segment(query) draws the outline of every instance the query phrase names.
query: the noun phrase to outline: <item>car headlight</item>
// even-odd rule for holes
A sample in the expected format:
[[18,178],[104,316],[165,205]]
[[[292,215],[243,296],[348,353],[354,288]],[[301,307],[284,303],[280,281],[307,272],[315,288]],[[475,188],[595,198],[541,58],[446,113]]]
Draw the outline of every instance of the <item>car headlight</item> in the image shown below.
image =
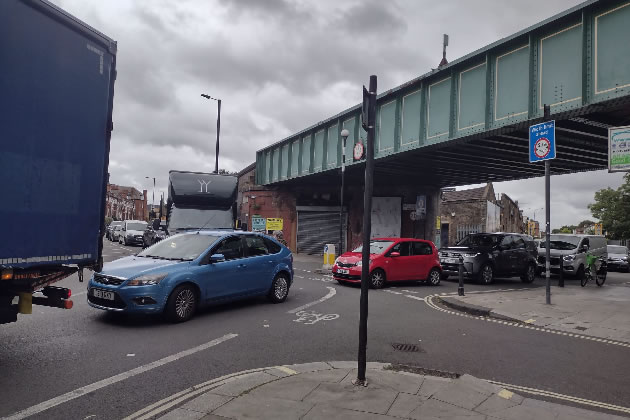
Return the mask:
[[157,273],[155,274],[148,274],[140,276],[128,281],[127,284],[129,286],[136,286],[153,285],[157,284],[169,274],[167,273]]
[[622,260],[627,262],[628,261],[628,257],[622,257]]
[[473,258],[478,256],[482,254],[480,253],[464,253],[463,256],[467,258]]
[[566,255],[563,257],[564,261],[571,262],[575,259],[576,256],[574,255]]
[[362,260],[360,260],[356,262],[355,265],[356,266],[362,266]]

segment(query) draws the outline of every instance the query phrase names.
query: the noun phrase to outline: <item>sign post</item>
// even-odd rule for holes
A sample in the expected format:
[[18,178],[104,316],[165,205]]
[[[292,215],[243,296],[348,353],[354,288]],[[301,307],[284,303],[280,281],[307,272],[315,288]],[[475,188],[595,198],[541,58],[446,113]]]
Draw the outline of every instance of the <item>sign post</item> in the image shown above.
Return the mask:
[[623,126],[621,127],[612,127],[608,129],[608,138],[609,142],[608,147],[608,168],[609,172],[619,172],[630,171],[630,126]]
[[544,118],[545,122],[531,126],[529,131],[530,135],[529,141],[530,163],[545,161],[545,197],[546,219],[546,234],[545,238],[546,244],[545,272],[546,282],[546,304],[551,304],[550,281],[550,160],[556,158],[555,127],[555,120],[549,121],[550,115],[550,106],[544,104]]
[[362,126],[367,132],[365,179],[364,194],[362,255],[361,290],[360,299],[359,343],[358,354],[358,372],[357,377],[352,383],[357,386],[367,386],[366,371],[367,355],[366,357],[367,337],[368,295],[370,276],[369,268],[370,262],[371,222],[374,166],[374,152],[377,78],[375,75],[370,75],[369,92],[363,87]]

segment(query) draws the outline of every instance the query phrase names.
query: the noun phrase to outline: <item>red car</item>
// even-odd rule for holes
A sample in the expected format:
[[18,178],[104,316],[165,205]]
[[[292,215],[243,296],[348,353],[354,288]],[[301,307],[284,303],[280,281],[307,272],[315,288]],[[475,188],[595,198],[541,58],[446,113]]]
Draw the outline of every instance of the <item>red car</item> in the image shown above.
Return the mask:
[[[388,282],[416,280],[425,281],[432,285],[439,285],[442,269],[439,261],[438,252],[435,246],[431,241],[409,238],[375,238],[370,243],[370,288],[381,288]],[[362,245],[351,252],[344,253],[336,260],[332,270],[334,279],[341,283],[361,283]]]

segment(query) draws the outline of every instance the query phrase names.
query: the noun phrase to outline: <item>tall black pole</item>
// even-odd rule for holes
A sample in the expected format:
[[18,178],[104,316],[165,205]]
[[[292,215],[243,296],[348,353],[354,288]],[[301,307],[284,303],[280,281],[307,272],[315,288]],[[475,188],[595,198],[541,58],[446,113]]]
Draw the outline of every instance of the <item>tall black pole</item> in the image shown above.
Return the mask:
[[215,166],[215,173],[219,174],[218,173],[219,146],[220,129],[220,125],[221,103],[221,99],[217,99],[218,105],[217,126],[217,136],[216,145]]
[[[546,225],[546,257],[545,261],[546,275],[546,304],[551,304],[550,279],[550,160],[545,160],[545,191]],[[544,107],[544,120],[547,121],[550,117],[550,106],[546,105]]]
[[368,295],[370,275],[369,269],[370,261],[371,217],[373,186],[374,157],[375,119],[377,80],[376,75],[371,75],[369,86],[369,103],[368,122],[364,196],[363,227],[362,267],[361,282],[360,305],[359,339],[358,360],[358,374],[356,382],[357,385],[366,385],[366,367],[367,359],[366,355],[367,337],[368,299]]
[[343,146],[342,151],[341,181],[340,203],[339,218],[339,222],[340,226],[339,231],[339,249],[336,255],[341,255],[343,252],[343,210],[344,200],[345,178],[345,159],[346,137],[342,137],[342,142]]

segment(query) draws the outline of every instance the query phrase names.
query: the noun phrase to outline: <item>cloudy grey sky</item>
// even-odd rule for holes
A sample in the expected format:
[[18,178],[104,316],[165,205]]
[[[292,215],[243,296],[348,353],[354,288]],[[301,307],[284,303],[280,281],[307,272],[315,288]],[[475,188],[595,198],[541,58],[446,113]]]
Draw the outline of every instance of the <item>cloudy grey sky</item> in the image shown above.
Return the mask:
[[[114,124],[110,160],[110,182],[148,190],[151,199],[152,181],[145,176],[157,178],[156,198],[166,189],[169,169],[213,171],[216,130],[216,103],[199,97],[202,92],[222,99],[220,168],[237,171],[255,161],[255,151],[361,102],[361,85],[367,84],[371,73],[379,76],[379,92],[389,89],[427,72],[440,62],[442,33],[450,35],[447,57],[453,60],[580,3],[576,0],[478,1],[374,0],[110,0],[106,1],[52,0],[56,4],[117,41],[118,49],[114,109]],[[621,175],[594,172],[552,178],[552,226],[575,224],[591,215],[585,207],[597,189],[621,185]],[[544,206],[544,180],[534,179],[495,184],[495,190],[517,199],[531,218],[533,210]]]

